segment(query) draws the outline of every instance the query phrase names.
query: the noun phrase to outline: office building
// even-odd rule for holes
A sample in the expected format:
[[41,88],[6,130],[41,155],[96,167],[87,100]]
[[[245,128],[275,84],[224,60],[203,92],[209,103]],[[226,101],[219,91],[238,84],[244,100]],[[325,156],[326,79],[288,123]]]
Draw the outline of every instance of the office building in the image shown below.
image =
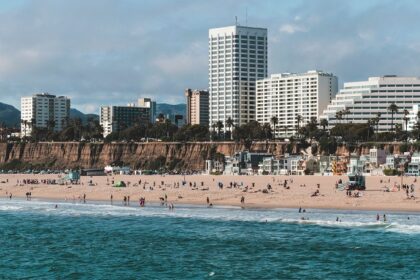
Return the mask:
[[138,107],[147,108],[151,109],[150,110],[150,119],[151,123],[155,123],[156,121],[156,102],[151,100],[151,98],[139,98],[138,101]]
[[103,128],[103,136],[105,137],[113,132],[118,132],[135,125],[148,125],[151,121],[151,114],[150,116],[151,109],[148,107],[124,106],[102,106],[100,112],[100,123]]
[[277,117],[278,122],[276,125],[276,136],[287,137],[294,135],[298,124],[297,116],[299,115],[303,118],[299,122],[300,128],[304,125],[313,117],[317,118],[328,105],[338,90],[338,84],[337,77],[332,74],[319,71],[308,71],[307,73],[297,74],[284,73],[282,74],[274,74],[267,78],[257,81],[256,103],[257,113],[257,121],[262,124],[269,123],[274,126],[271,121],[272,117]]
[[256,119],[255,95],[256,85],[256,80],[265,78],[267,75],[267,29],[263,28],[258,28],[235,25],[236,26],[209,29],[209,96],[210,94],[209,121],[210,125],[219,121],[225,124],[227,119],[231,118],[235,125],[242,125],[248,122]]
[[385,132],[390,131],[392,124],[392,113],[387,108],[392,104],[398,105],[398,112],[393,114],[394,124],[400,124],[405,127],[403,111],[412,109],[414,104],[420,104],[420,78],[416,77],[400,77],[393,75],[378,77],[371,77],[366,81],[344,83],[344,87],[336,96],[320,117],[328,120],[330,128],[339,123],[367,123],[368,120],[377,118],[379,112],[379,125],[374,127],[380,132]]
[[67,124],[70,114],[70,99],[64,96],[57,96],[46,93],[42,93],[27,97],[21,97],[21,136],[23,137],[32,135],[31,134],[33,127],[50,129],[56,132],[61,131]]
[[186,123],[192,125],[202,125],[209,126],[209,92],[204,90],[197,90],[185,89],[186,103]]

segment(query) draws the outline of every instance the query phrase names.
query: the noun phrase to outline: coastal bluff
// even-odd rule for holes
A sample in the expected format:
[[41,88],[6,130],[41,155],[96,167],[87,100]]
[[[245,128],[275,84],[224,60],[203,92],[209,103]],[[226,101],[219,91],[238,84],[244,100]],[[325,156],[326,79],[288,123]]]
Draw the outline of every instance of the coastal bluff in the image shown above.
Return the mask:
[[[234,142],[160,142],[138,143],[96,143],[74,142],[49,142],[27,143],[0,143],[0,165],[15,163],[28,164],[40,166],[47,168],[102,168],[106,165],[114,163],[128,165],[133,168],[151,168],[153,162],[158,161],[161,166],[165,165],[174,168],[190,169],[195,170],[204,169],[206,159],[212,158],[217,153],[231,155],[239,151],[247,149],[254,152],[269,152],[279,156],[287,152],[297,153],[299,146],[283,142],[263,142],[254,142],[250,145]],[[343,155],[348,154],[346,147],[337,147],[337,155]],[[355,152],[359,154],[366,154],[370,150],[365,147],[358,147]]]
[[[54,168],[102,168],[106,165],[114,163],[122,163],[133,168],[147,168],[153,162],[157,160],[164,164],[176,166],[187,169],[204,169],[206,160],[216,153],[221,153],[227,155],[245,149],[244,144],[232,142],[188,142],[184,143],[174,142],[125,143],[94,143],[72,142],[39,142],[37,143],[0,143],[0,165],[12,162],[29,163],[36,165]],[[283,144],[258,142],[251,145],[251,151],[270,151],[283,153]]]

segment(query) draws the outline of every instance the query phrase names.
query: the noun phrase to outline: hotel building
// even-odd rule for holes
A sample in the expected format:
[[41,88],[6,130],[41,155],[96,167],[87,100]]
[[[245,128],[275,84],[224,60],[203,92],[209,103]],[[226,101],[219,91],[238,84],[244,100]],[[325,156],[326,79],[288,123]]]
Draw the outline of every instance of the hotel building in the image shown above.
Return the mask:
[[271,122],[272,117],[276,116],[278,120],[276,127],[276,137],[288,137],[296,134],[297,123],[297,117],[299,114],[302,118],[299,124],[300,127],[306,124],[313,117],[317,118],[328,105],[338,90],[338,78],[332,74],[319,71],[309,71],[305,73],[297,74],[284,73],[282,74],[274,74],[270,77],[257,81],[257,91],[256,95],[257,101],[256,105],[257,111],[257,121],[262,124],[269,123],[273,126]]
[[[420,104],[420,78],[416,77],[400,77],[393,75],[379,77],[371,77],[366,81],[344,83],[344,87],[336,96],[320,117],[328,120],[330,128],[339,123],[365,123],[370,119],[376,118],[380,113],[380,119],[378,127],[378,132],[386,132],[391,130],[392,115],[388,108],[392,103],[398,106],[398,112],[394,114],[394,124],[401,124],[404,129],[406,124],[403,121],[403,110],[411,110],[415,104]],[[338,111],[347,111],[347,114],[343,115],[341,119],[336,117]]]

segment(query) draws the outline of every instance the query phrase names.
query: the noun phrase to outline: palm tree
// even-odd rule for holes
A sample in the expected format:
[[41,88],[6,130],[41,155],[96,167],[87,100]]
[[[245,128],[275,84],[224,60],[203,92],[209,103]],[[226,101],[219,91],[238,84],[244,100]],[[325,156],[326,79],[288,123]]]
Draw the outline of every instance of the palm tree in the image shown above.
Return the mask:
[[224,126],[222,121],[218,121],[217,120],[216,125],[218,132],[218,136],[220,140],[220,133]]
[[285,135],[285,139],[287,137],[288,131],[289,126],[286,125],[284,126],[283,127]]
[[230,137],[231,141],[233,139],[232,128],[234,124],[233,120],[229,117],[226,121],[226,127],[228,127],[230,132]]
[[341,121],[343,117],[343,112],[341,111],[337,111],[335,116],[337,121],[339,120],[341,124]]
[[276,138],[276,127],[278,123],[278,117],[276,116],[272,116],[270,121],[271,121],[272,126],[273,124],[274,137],[274,141]]
[[299,134],[300,124],[303,119],[301,115],[299,114],[297,115],[296,116],[296,120],[297,124],[296,126],[297,130],[297,134]]
[[408,130],[408,126],[409,116],[408,118],[409,111],[405,109],[403,112],[404,116],[403,119],[405,123],[405,128],[406,134]]
[[376,117],[374,120],[374,121],[376,125],[376,140],[378,140],[379,128],[379,124],[381,117],[381,113],[379,112],[377,112]]
[[326,119],[321,119],[320,121],[320,125],[323,127],[324,133],[326,130],[327,125],[328,127],[328,120]]
[[268,140],[269,136],[268,138],[269,134],[272,138],[271,131],[272,133],[271,128],[271,127],[269,123],[264,123],[262,127],[263,130],[265,135],[266,140]]
[[346,123],[348,123],[348,115],[351,113],[349,109],[347,108],[343,110],[342,111],[342,115],[345,116],[346,116]]
[[399,109],[397,105],[394,103],[392,103],[392,105],[391,103],[387,109],[390,113],[391,111],[391,131],[394,132],[394,114],[398,113],[398,109]]
[[169,128],[171,124],[171,120],[170,119],[166,119],[165,121],[165,125],[166,135],[169,140]]
[[23,125],[24,131],[24,136],[26,139],[26,135],[28,122],[27,120],[26,120],[21,120],[21,124]]

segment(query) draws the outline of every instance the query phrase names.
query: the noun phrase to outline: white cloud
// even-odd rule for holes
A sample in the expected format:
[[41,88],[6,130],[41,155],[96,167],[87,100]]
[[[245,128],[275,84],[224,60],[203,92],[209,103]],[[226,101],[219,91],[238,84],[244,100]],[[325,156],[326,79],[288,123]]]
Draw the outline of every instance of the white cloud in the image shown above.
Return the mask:
[[308,31],[302,26],[301,26],[294,24],[283,24],[279,29],[279,31],[284,33],[293,34],[299,32],[304,32]]

